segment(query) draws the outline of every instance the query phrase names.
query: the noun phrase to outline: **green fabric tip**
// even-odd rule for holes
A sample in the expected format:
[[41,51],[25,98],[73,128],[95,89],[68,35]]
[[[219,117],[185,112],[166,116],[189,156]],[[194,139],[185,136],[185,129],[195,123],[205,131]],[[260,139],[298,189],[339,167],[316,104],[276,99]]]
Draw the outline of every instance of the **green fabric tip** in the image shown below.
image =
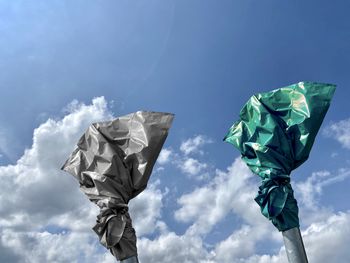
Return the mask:
[[240,112],[240,119],[233,124],[224,140],[234,145],[241,153],[242,159],[254,173],[261,177],[262,183],[255,201],[259,204],[262,214],[269,219],[281,231],[285,231],[295,227],[299,227],[298,208],[290,181],[290,173],[307,160],[316,136],[328,109],[335,90],[336,85],[311,82],[300,82],[295,84],[268,92],[256,94],[249,99]]

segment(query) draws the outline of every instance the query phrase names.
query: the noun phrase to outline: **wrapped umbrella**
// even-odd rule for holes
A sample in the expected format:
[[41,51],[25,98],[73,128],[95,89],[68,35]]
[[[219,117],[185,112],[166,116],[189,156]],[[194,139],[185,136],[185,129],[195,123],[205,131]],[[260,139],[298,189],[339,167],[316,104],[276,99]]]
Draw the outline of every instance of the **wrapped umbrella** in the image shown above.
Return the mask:
[[137,255],[136,236],[128,210],[128,202],[144,190],[150,177],[154,165],[164,143],[173,119],[174,114],[154,112],[139,111],[119,118],[112,121],[95,123],[91,125],[77,143],[77,147],[70,156],[61,169],[73,175],[79,182],[80,188],[90,200],[99,206],[101,212],[97,217],[97,222],[93,229],[99,237],[102,244],[119,260],[123,262],[138,262]]
[[290,173],[308,159],[309,154],[320,126],[329,107],[331,99],[335,90],[335,85],[310,82],[300,82],[300,83],[252,96],[242,109],[240,113],[240,119],[230,129],[224,140],[234,145],[241,153],[242,158],[249,168],[263,180],[255,200],[259,204],[262,214],[270,220],[283,235],[288,258],[291,263],[302,262],[308,262],[299,229],[298,206],[293,194],[293,190],[290,183]]

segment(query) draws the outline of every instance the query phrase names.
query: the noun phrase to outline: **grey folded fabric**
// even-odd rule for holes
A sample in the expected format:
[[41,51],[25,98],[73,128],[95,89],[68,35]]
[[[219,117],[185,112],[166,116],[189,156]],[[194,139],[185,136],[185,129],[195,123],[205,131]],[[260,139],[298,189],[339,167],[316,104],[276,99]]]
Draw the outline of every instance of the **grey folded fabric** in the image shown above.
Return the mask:
[[168,134],[174,115],[169,113],[139,111],[118,118],[112,121],[93,123],[77,143],[77,147],[70,156],[61,169],[71,173],[79,182],[80,188],[90,200],[99,206],[100,210],[96,224],[93,229],[99,237],[102,245],[109,249],[119,261],[137,255],[136,236],[128,210],[128,202],[145,189],[154,165]]

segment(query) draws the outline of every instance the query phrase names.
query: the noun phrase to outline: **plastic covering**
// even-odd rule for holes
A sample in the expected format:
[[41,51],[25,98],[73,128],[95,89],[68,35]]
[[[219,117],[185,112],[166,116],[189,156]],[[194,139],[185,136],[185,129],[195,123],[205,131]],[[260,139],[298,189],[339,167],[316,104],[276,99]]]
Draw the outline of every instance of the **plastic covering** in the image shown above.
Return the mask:
[[61,168],[74,176],[79,182],[80,188],[90,200],[99,206],[101,212],[97,217],[97,222],[93,229],[99,237],[102,244],[119,260],[130,258],[137,255],[136,236],[128,210],[128,202],[145,189],[154,165],[164,143],[173,119],[174,115],[169,113],[139,111],[119,118],[112,121],[95,123],[91,125],[77,143],[77,147]]
[[240,119],[233,124],[224,140],[234,145],[241,152],[242,158],[253,172],[261,177],[262,183],[255,201],[260,205],[262,214],[269,219],[281,232],[295,227],[299,227],[298,208],[290,182],[290,173],[308,159],[309,154],[320,126],[329,107],[331,99],[335,90],[335,85],[310,82],[301,82],[286,87],[252,96],[242,109],[240,113]]

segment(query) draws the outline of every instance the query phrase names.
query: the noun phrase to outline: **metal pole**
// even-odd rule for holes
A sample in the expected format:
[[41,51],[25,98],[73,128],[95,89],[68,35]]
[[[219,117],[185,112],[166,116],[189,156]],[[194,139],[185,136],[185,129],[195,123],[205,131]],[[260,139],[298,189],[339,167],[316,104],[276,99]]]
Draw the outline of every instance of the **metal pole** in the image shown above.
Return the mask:
[[296,227],[282,232],[283,237],[286,251],[289,263],[308,263],[307,257],[304,246],[300,230],[298,227]]

